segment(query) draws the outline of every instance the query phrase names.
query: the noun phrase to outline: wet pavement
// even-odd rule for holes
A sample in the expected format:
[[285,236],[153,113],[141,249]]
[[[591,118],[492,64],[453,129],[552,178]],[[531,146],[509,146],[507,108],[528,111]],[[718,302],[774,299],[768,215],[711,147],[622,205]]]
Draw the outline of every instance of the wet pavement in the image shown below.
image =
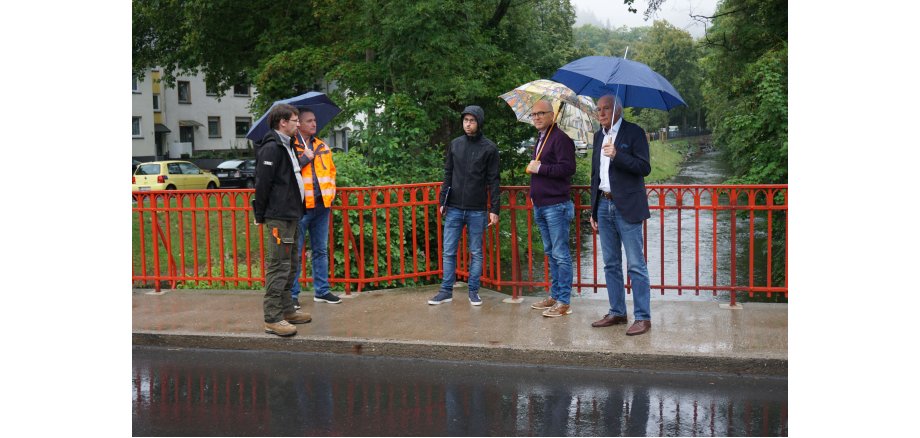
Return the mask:
[[415,360],[330,354],[181,349],[134,347],[132,373],[132,419],[134,436],[250,436],[257,435],[300,436],[665,436],[788,436],[788,391],[785,377],[742,377],[708,374],[626,372],[601,369],[488,364],[462,361]]
[[[787,376],[787,304],[745,303],[742,310],[727,310],[712,302],[677,302],[652,299],[652,330],[646,335],[625,337],[626,325],[595,329],[589,325],[607,312],[607,302],[576,296],[572,298],[573,314],[558,318],[546,318],[529,306],[539,298],[526,296],[519,305],[501,301],[509,296],[482,288],[483,306],[472,307],[466,299],[465,284],[458,282],[454,302],[432,307],[425,302],[436,293],[437,286],[363,292],[336,305],[306,301],[304,310],[314,315],[312,323],[299,325],[296,337],[282,338],[262,332],[262,292],[255,291],[172,290],[161,294],[136,289],[133,294],[133,344],[170,347],[336,353],[354,355],[544,365],[598,367],[613,369],[732,373],[747,375]],[[631,316],[632,302],[626,302]]]

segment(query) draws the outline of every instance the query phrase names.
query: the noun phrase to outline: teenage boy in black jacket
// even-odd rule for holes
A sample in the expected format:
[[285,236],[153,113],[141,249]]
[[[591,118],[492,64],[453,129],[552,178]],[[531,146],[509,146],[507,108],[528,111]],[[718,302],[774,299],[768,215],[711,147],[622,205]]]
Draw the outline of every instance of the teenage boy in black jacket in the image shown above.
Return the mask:
[[461,115],[465,134],[452,140],[445,159],[445,176],[439,197],[441,206],[438,211],[446,217],[444,221],[442,262],[443,268],[443,281],[437,295],[428,301],[431,306],[452,301],[452,293],[455,280],[456,256],[459,240],[463,227],[467,226],[469,249],[471,256],[469,275],[469,301],[474,306],[482,305],[482,301],[478,294],[483,263],[482,236],[487,225],[487,193],[489,197],[488,226],[497,224],[499,216],[499,158],[497,146],[482,133],[485,112],[478,106],[468,106]]

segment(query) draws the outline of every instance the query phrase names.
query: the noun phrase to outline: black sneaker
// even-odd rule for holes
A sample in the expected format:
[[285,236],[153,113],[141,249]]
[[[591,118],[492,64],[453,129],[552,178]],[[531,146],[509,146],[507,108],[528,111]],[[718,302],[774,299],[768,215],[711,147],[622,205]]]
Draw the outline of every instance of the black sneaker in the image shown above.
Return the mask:
[[300,303],[299,305],[299,300],[296,298],[294,298],[293,301],[293,305],[295,310],[297,310],[301,308]]
[[428,304],[433,305],[437,305],[443,303],[452,302],[452,294],[443,291],[439,291],[437,295],[428,301]]
[[337,296],[331,293],[327,293],[320,297],[314,297],[314,302],[324,302],[328,303],[335,304],[341,303],[341,299]]

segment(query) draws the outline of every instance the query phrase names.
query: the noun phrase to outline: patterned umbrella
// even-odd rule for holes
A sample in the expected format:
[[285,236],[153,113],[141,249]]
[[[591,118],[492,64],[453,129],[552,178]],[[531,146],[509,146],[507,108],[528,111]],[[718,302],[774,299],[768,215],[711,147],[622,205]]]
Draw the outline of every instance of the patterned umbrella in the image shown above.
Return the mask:
[[540,79],[522,85],[500,96],[512,109],[515,113],[518,121],[533,124],[530,114],[535,103],[542,99],[550,100],[556,117],[556,124],[575,141],[590,142],[594,133],[598,128],[597,115],[594,101],[590,97],[577,95],[568,87],[560,83],[544,79]]

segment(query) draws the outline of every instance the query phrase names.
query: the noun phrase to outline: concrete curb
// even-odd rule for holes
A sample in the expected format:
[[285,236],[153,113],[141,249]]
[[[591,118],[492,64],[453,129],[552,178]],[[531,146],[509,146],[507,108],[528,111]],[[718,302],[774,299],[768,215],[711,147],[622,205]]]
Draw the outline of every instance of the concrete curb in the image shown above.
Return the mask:
[[590,351],[566,349],[532,349],[497,345],[487,346],[470,344],[427,342],[421,343],[391,340],[378,340],[359,338],[340,338],[297,335],[289,338],[227,334],[196,334],[192,333],[136,331],[132,334],[132,345],[183,348],[280,351],[293,352],[315,352],[339,354],[446,360],[479,361],[514,364],[581,367],[678,372],[695,372],[784,377],[788,376],[788,360],[763,357],[723,357],[708,355],[641,354],[637,353]]

